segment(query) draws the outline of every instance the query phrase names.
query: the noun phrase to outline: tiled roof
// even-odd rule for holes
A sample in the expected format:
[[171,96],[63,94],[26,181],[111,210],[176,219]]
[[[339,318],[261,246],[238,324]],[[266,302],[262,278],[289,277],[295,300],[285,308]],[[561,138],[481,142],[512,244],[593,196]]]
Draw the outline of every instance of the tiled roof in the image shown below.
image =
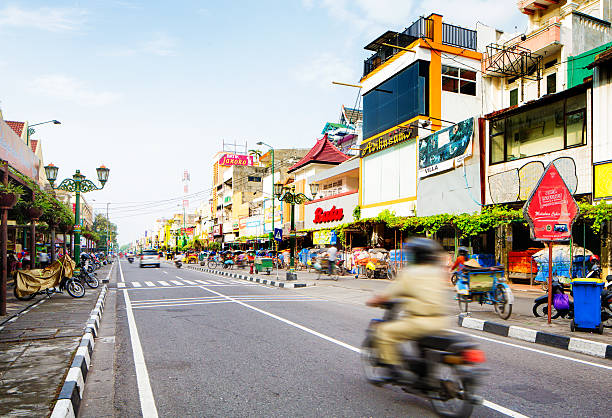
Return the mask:
[[360,110],[346,107],[342,106],[342,112],[347,124],[348,123],[355,124],[356,122],[361,121],[363,116],[363,112]]
[[30,145],[33,152],[36,153],[37,146],[38,142],[38,140],[34,139],[30,139]]
[[612,60],[612,47],[610,47],[596,56],[593,62],[586,67],[589,69],[591,69],[595,67],[595,66],[599,66]]
[[347,160],[351,157],[343,153],[328,140],[327,135],[317,141],[314,147],[300,160],[289,169],[288,174],[311,163],[315,163],[332,164],[337,165]]
[[24,122],[10,121],[5,121],[13,130],[19,137],[21,137],[25,123]]

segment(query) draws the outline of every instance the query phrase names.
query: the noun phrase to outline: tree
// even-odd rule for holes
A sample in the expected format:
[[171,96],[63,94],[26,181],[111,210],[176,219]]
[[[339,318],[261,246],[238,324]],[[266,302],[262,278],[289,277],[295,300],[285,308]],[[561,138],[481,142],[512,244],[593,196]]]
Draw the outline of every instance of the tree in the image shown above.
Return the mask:
[[98,248],[106,248],[106,244],[107,232],[108,230],[108,236],[111,244],[116,245],[117,243],[117,226],[111,222],[109,223],[106,217],[101,214],[97,214],[94,220],[93,225],[93,231],[97,235],[98,239],[96,241]]

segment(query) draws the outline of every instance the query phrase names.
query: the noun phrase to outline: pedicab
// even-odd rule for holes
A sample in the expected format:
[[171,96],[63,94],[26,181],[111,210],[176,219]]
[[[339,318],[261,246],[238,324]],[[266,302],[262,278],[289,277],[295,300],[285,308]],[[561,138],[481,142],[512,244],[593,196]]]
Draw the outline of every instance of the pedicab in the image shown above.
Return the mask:
[[236,268],[246,268],[248,263],[248,258],[246,253],[242,250],[238,250],[234,252],[234,259]]
[[274,267],[273,258],[264,255],[260,255],[255,257],[254,262],[255,274],[265,272],[269,275],[272,272]]
[[186,254],[185,258],[185,262],[188,264],[197,264],[198,262],[198,255],[196,252],[190,251]]
[[504,266],[483,267],[479,266],[469,265],[472,260],[469,260],[458,273],[458,279],[455,285],[459,307],[462,312],[468,312],[468,304],[473,301],[482,304],[493,305],[496,313],[503,319],[508,319],[511,315],[514,298],[513,294],[504,277]]

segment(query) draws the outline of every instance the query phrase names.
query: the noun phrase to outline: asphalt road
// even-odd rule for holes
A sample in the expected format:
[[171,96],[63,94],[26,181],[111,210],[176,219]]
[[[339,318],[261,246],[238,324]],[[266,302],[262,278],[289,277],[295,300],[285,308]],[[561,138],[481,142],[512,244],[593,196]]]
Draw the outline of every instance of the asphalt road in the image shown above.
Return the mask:
[[[369,320],[380,315],[380,310],[363,306],[363,302],[370,293],[322,286],[302,289],[280,289],[164,265],[160,268],[139,269],[137,264],[122,263],[117,285],[114,390],[115,416],[149,416],[176,417],[199,416],[434,416],[426,401],[395,388],[371,386],[363,379],[357,351]],[[486,351],[490,373],[479,392],[487,402],[475,408],[473,416],[583,416],[609,416],[612,379],[612,362],[523,342],[469,331]],[[466,333],[467,329],[455,328],[456,332]]]

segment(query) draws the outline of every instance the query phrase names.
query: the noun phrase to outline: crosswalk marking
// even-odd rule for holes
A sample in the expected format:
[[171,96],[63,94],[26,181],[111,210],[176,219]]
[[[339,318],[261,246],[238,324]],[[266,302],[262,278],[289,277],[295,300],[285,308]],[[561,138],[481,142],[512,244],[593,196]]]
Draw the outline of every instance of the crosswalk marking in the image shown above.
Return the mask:
[[159,281],[157,282],[163,286],[170,286],[170,284],[165,281]]
[[182,279],[184,282],[190,285],[196,285],[196,283],[195,282],[183,279]]
[[183,283],[175,280],[173,280],[169,281],[176,285],[180,285],[180,286],[184,285]]
[[119,288],[123,288],[127,285],[123,282],[119,282],[118,284],[117,282],[117,285]]
[[138,282],[131,282],[133,287],[141,287],[141,284]]
[[209,283],[205,281],[201,280],[194,280],[197,282],[204,285],[209,285]]
[[243,287],[260,286],[257,284],[230,279],[226,281],[202,280],[187,280],[177,276],[178,280],[158,281],[147,281],[141,282],[137,281],[127,282],[121,282],[117,283],[117,288],[123,288],[135,290],[138,289],[140,290],[179,287],[195,287],[210,286],[214,287],[219,286],[239,286]]
[[153,282],[147,281],[146,280],[145,284],[150,287],[154,287],[155,285]]
[[210,283],[215,284],[225,284],[225,283],[212,280],[209,280]]

